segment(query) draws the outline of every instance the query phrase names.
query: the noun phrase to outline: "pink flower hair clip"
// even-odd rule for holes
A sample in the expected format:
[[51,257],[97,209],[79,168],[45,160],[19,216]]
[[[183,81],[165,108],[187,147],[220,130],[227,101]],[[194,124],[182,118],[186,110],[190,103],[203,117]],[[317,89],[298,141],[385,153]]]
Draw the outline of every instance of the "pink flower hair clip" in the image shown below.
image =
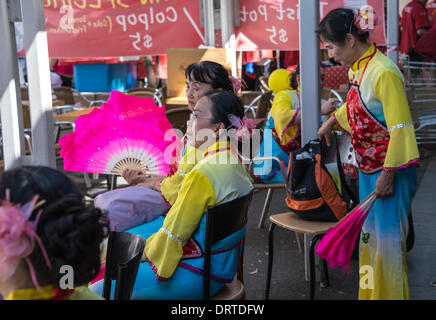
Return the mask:
[[377,18],[375,13],[372,7],[368,6],[367,6],[360,8],[356,14],[355,12],[353,23],[356,27],[358,31],[358,34],[362,34],[366,32],[370,32],[370,33],[374,31],[377,22]]
[[234,90],[234,94],[236,94],[240,91],[242,87],[247,87],[247,85],[243,79],[239,79],[235,77],[230,75],[229,78],[232,83],[233,89]]
[[21,259],[25,260],[28,266],[33,284],[37,290],[40,290],[33,265],[28,257],[33,252],[36,240],[48,266],[51,271],[52,266],[42,242],[36,231],[38,223],[42,210],[39,210],[34,221],[28,221],[32,214],[32,212],[43,204],[45,200],[41,201],[37,204],[38,194],[28,203],[24,205],[14,205],[9,201],[10,197],[9,188],[6,191],[6,200],[1,200],[0,215],[0,283],[8,280],[15,272],[19,265]]
[[253,132],[252,131],[256,128],[258,124],[262,122],[265,119],[250,119],[245,116],[241,119],[237,116],[233,114],[229,114],[228,118],[231,124],[237,129],[236,133],[236,137],[240,142],[242,139],[242,137],[251,137]]

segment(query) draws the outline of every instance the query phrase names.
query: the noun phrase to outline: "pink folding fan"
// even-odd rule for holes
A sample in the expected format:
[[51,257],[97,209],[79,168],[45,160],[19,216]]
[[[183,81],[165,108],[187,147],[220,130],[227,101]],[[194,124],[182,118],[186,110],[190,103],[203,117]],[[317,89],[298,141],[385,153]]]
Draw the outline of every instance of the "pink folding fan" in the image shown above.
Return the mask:
[[176,155],[176,150],[181,142],[165,115],[165,108],[157,106],[152,98],[147,98],[124,94],[113,90],[108,101],[88,114],[78,117],[75,122],[75,131],[62,137],[59,141],[61,148],[60,154],[64,161],[64,170],[71,171],[110,174],[122,174],[125,168],[138,169],[150,175],[166,175],[170,169],[170,165]]
[[329,229],[318,244],[316,251],[318,255],[329,263],[330,267],[342,267],[343,271],[347,273],[351,272],[349,265],[356,241],[364,222],[370,211],[376,199],[374,191],[349,213],[344,217],[333,227]]

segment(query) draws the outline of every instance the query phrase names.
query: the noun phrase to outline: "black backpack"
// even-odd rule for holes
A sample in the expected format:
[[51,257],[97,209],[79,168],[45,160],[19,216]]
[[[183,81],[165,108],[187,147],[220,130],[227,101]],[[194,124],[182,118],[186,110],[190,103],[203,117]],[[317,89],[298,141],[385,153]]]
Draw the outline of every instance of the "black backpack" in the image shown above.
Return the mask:
[[288,168],[288,174],[286,182],[286,187],[288,195],[286,199],[287,206],[300,217],[305,220],[322,221],[339,221],[354,206],[358,203],[357,199],[346,182],[338,150],[337,153],[337,163],[338,171],[342,192],[339,191],[335,181],[326,167],[325,160],[327,150],[327,146],[318,139],[310,141],[300,149],[291,152]]

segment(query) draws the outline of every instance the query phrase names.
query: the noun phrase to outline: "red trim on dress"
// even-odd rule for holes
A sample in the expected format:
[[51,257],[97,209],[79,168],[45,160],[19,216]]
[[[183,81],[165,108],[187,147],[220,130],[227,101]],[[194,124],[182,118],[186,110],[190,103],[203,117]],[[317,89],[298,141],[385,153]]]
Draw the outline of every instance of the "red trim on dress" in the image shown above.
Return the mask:
[[[300,112],[300,108],[298,108],[294,114],[294,115],[291,120],[285,128],[281,135],[281,138],[283,138],[283,137],[291,125],[292,124],[299,113]],[[295,141],[295,138],[294,139]]]
[[151,267],[155,274],[156,279],[160,281],[166,282],[170,279],[163,277],[162,277],[158,275],[158,271],[155,265],[146,257],[147,259],[147,261]]
[[402,169],[408,168],[419,167],[420,163],[420,159],[418,158],[416,158],[411,160],[406,164],[402,165],[398,167],[383,167],[383,171],[396,171]]
[[162,197],[167,205],[168,205],[168,211],[172,206],[169,201],[165,198],[164,194],[161,192]]
[[[200,269],[191,265],[181,262],[180,261],[178,265],[181,267],[197,273],[202,274],[203,274],[203,270]],[[210,278],[216,281],[223,283],[229,283],[233,281],[233,277],[232,279],[227,279],[215,276],[211,274],[210,273]]]
[[54,288],[53,291],[53,295],[55,295],[47,300],[68,300],[68,298],[74,291],[74,289],[68,289],[64,290],[59,288]]

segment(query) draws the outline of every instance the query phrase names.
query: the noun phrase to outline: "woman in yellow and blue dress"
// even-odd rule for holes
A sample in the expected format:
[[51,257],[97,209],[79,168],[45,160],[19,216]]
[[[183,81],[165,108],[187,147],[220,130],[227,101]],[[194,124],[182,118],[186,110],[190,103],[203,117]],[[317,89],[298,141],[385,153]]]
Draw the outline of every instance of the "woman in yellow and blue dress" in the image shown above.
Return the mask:
[[[365,285],[360,286],[359,299],[410,299],[406,258],[406,240],[409,228],[408,215],[411,209],[411,202],[416,190],[419,156],[412,119],[405,92],[403,76],[395,63],[376,48],[375,44],[368,41],[370,28],[374,26],[375,18],[367,13],[355,13],[351,10],[341,8],[330,11],[319,25],[318,35],[328,51],[329,57],[344,65],[350,65],[349,76],[350,84],[346,102],[319,130],[318,135],[330,144],[330,134],[332,127],[336,124],[351,135],[359,170],[359,195],[361,200],[368,196],[374,189],[377,199],[362,227],[359,254],[359,266],[371,269],[373,276],[369,283],[362,281]],[[364,277],[369,275],[365,272],[359,276]]]
[[[196,104],[189,122],[187,132],[188,144],[201,152],[202,157],[190,172],[184,176],[175,201],[156,232],[147,237],[143,258],[147,261],[140,265],[131,299],[202,299],[202,278],[204,256],[205,214],[208,207],[222,204],[249,194],[254,189],[245,165],[239,159],[237,147],[228,140],[227,130],[243,127],[241,120],[245,114],[241,100],[230,92],[213,90],[205,94]],[[237,270],[239,251],[245,232],[245,227],[215,244],[212,249],[211,268],[211,295],[215,294],[226,283],[231,282]],[[102,291],[102,280],[92,285],[91,290],[98,293]],[[137,232],[142,232],[138,227]]]
[[[178,161],[171,165],[172,172],[166,177],[148,177],[140,170],[127,169],[122,173],[127,183],[135,186],[127,188],[113,190],[97,196],[94,202],[97,207],[108,212],[111,222],[111,227],[118,231],[126,231],[147,234],[154,233],[162,222],[163,216],[175,202],[183,179],[201,158],[201,154],[193,147],[188,144],[185,134],[178,149]],[[186,81],[186,95],[190,112],[194,109],[196,103],[206,92],[214,89],[232,92],[239,90],[237,84],[233,81],[228,72],[221,64],[211,61],[200,61],[189,65],[185,71]],[[130,213],[135,210],[141,210],[136,214]],[[139,225],[139,229],[129,229]],[[142,224],[148,222],[147,226]]]
[[[300,69],[298,64],[295,72],[291,74],[287,69],[278,69],[273,71],[268,80],[268,85],[274,94],[274,98],[263,133],[263,139],[256,157],[264,157],[273,156],[279,158],[284,164],[286,171],[288,170],[289,157],[289,153],[301,147],[300,125],[301,121],[301,114],[299,93],[300,75]],[[284,182],[283,174],[281,173],[280,166],[276,161],[264,160],[255,162],[253,173],[258,178],[264,183],[280,183]],[[321,105],[321,115],[327,115],[334,110],[337,99],[332,98]]]
[[102,297],[90,291],[86,285],[96,276],[100,266],[100,243],[107,234],[108,226],[104,214],[98,209],[85,205],[82,195],[75,184],[62,173],[51,168],[39,166],[27,166],[5,171],[0,178],[0,298],[7,300],[102,300]]

